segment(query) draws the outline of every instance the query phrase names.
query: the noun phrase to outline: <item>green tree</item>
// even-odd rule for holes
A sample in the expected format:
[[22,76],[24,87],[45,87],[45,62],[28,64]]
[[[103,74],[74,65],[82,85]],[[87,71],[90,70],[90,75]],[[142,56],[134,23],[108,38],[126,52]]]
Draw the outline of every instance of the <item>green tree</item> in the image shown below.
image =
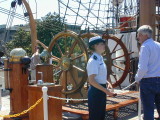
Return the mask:
[[43,16],[41,20],[37,22],[37,31],[38,39],[42,42],[47,46],[49,46],[49,44],[54,36],[60,32],[63,31],[64,27],[63,20],[58,14],[54,13],[53,14],[49,13],[44,17]]
[[12,49],[17,48],[22,48],[26,51],[28,56],[32,55],[31,54],[31,41],[30,32],[28,32],[22,29],[20,29],[14,34],[13,38],[14,39],[6,43],[7,50],[9,53]]
[[[48,13],[47,15],[43,17],[38,21],[37,22],[37,33],[38,39],[42,42],[47,46],[49,46],[50,41],[51,41],[53,36],[62,31],[64,27],[63,26],[62,18],[57,14],[56,13],[50,14],[52,13]],[[22,29],[19,29],[15,34],[13,37],[13,40],[9,41],[11,42],[6,43],[7,50],[9,53],[12,49],[20,47],[24,49],[25,51],[26,49],[27,55],[31,56],[32,52],[31,54],[31,41],[30,32],[27,32]],[[41,52],[43,48],[41,46]]]

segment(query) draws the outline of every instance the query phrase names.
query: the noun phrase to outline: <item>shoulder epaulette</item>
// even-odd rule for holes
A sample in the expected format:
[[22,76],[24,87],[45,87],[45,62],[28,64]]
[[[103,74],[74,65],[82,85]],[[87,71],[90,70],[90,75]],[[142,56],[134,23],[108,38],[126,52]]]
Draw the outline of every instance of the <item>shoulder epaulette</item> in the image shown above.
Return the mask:
[[95,60],[97,60],[97,56],[94,55],[93,58]]

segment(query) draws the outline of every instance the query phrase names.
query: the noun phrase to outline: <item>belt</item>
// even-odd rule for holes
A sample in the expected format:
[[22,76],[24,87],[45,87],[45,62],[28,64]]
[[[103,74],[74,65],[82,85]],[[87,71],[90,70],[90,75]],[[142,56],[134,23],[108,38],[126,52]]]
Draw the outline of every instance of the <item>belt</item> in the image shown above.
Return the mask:
[[142,79],[147,79],[156,78],[160,78],[160,77],[147,77],[149,78],[144,78]]

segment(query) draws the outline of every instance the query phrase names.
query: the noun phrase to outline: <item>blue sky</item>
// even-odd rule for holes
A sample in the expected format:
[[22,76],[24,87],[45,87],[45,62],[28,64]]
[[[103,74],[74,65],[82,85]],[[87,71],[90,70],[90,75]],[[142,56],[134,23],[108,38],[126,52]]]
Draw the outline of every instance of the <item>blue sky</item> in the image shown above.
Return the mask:
[[[37,19],[38,19],[46,15],[47,13],[52,12],[58,12],[58,3],[57,1],[59,0],[27,0],[28,1],[29,1],[30,6],[34,16],[35,19],[36,17],[36,1],[37,1]],[[13,0],[0,0],[0,7],[10,10],[10,5],[12,1]],[[6,22],[8,17],[9,16],[5,14],[0,12],[0,25],[2,24],[6,24]],[[26,22],[22,20],[14,18],[13,23],[13,25],[20,24],[25,24]],[[23,8],[21,6],[17,6],[16,14],[17,13],[18,13],[22,15],[23,15]]]

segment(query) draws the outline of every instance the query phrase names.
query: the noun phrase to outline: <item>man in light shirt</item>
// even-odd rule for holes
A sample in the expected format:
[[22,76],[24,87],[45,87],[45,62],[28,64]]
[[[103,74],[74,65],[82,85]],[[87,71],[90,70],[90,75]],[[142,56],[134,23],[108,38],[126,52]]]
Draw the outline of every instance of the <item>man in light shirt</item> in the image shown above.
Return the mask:
[[41,64],[41,61],[39,51],[39,47],[35,47],[35,51],[37,51],[32,55],[31,60],[30,66],[31,72],[31,81],[35,83],[36,81],[36,68],[37,64]]
[[160,43],[157,42],[152,39],[152,32],[153,32],[152,28],[148,25],[142,25],[138,30],[137,38],[140,44],[141,44],[139,56],[138,70],[136,76],[135,75],[135,79],[140,85],[140,91],[141,97],[144,113],[144,120],[154,120],[154,103],[155,103],[159,116],[160,114]]

